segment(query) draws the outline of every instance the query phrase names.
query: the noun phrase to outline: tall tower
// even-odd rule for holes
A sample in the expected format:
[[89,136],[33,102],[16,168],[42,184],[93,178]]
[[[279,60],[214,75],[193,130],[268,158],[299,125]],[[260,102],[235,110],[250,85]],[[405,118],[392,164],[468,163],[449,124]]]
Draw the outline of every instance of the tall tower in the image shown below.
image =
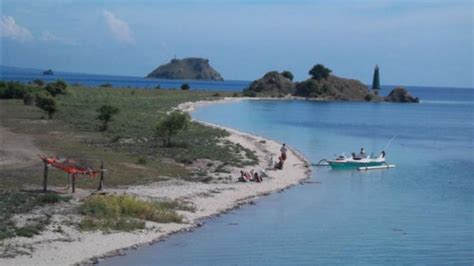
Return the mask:
[[379,72],[379,68],[377,64],[375,67],[373,78],[372,91],[373,89],[374,93],[378,95],[378,93],[380,90],[380,83]]

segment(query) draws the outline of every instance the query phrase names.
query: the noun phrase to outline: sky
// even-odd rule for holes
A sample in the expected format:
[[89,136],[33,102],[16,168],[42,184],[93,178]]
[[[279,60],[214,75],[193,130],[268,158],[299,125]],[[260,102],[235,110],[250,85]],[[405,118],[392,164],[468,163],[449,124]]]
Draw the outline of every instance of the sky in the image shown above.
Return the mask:
[[71,72],[139,76],[145,76],[159,65],[169,62],[172,58],[197,57],[209,58],[211,64],[226,80],[253,80],[272,70],[293,72],[296,80],[308,79],[308,71],[314,65],[320,63],[331,69],[335,75],[357,79],[370,85],[375,64],[380,65],[381,84],[400,85],[474,87],[473,79],[474,73],[474,0],[361,0],[357,1],[341,0],[232,0],[228,1],[206,0],[162,1],[140,0],[1,0],[0,65],[58,70]]

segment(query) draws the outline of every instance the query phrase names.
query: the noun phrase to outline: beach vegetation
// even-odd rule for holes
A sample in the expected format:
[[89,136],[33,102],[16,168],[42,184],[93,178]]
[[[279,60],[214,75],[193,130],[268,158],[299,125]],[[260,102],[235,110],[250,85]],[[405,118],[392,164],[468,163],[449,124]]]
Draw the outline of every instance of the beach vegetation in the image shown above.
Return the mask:
[[113,121],[113,116],[119,113],[119,109],[117,107],[109,105],[103,105],[97,109],[95,110],[100,114],[95,118],[102,122],[102,124],[100,128],[101,131],[107,131],[109,122]]
[[245,89],[244,91],[243,89],[243,96],[246,97],[256,97],[257,95],[258,94],[254,91],[249,89]]
[[79,228],[83,230],[111,230],[130,231],[138,229],[144,229],[145,225],[144,221],[151,221],[161,223],[181,223],[183,218],[175,210],[185,206],[175,201],[149,201],[126,195],[111,195],[105,196],[99,195],[95,195],[86,199],[78,208],[79,213],[85,216],[79,224]]
[[104,83],[98,86],[104,88],[110,88],[114,86],[110,83]]
[[288,71],[284,71],[280,74],[283,76],[287,78],[292,81],[293,81],[294,77],[295,76],[291,73],[293,72]]
[[36,95],[36,100],[35,98],[36,106],[38,107],[42,110],[48,114],[48,119],[52,119],[53,114],[58,111],[57,103],[56,99],[51,96],[50,95],[45,93],[41,93]]
[[189,114],[182,112],[177,111],[173,111],[173,112],[165,116],[159,123],[156,127],[156,136],[161,138],[164,146],[170,146],[172,137],[177,134],[181,131],[187,130],[189,126],[191,120]]
[[190,85],[187,83],[183,83],[181,86],[181,90],[189,90],[190,89]]
[[37,207],[62,202],[69,201],[70,197],[66,197],[55,193],[39,193],[15,191],[5,191],[0,193],[0,240],[17,236],[31,237],[40,233],[49,224],[50,218],[48,215],[40,216],[30,219],[25,225],[18,227],[12,219],[14,215],[28,213]]
[[312,77],[312,78],[316,80],[327,79],[332,71],[331,69],[327,68],[323,65],[322,64],[318,64],[314,66],[313,67],[309,72],[309,73]]
[[62,80],[57,80],[57,81],[50,83],[47,84],[45,88],[47,92],[48,92],[54,97],[57,95],[62,95],[66,94],[67,89],[67,85],[68,86],[66,82]]

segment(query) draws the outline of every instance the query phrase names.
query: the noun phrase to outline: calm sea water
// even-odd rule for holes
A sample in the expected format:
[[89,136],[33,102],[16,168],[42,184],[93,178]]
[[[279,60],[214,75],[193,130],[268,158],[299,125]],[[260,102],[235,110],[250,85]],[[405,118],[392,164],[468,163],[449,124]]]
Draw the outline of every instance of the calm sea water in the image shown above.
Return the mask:
[[418,88],[419,96],[426,100],[420,104],[384,104],[336,102],[278,101],[248,101],[207,106],[194,112],[194,118],[235,128],[284,142],[301,151],[313,162],[332,157],[334,153],[357,151],[362,147],[379,153],[393,135],[397,136],[386,150],[389,162],[397,165],[394,169],[362,172],[313,168],[312,180],[320,183],[300,185],[258,200],[256,206],[248,206],[206,221],[204,226],[196,229],[193,233],[180,233],[161,243],[129,252],[128,256],[111,258],[102,264],[109,265],[345,265],[474,265],[474,89],[442,89]]
[[192,89],[214,90],[225,91],[240,91],[249,85],[250,81],[208,81],[186,80],[176,80],[148,79],[143,77],[123,76],[105,75],[91,74],[75,73],[55,71],[53,75],[43,75],[43,70],[11,67],[0,65],[0,80],[8,80],[19,81],[25,83],[30,82],[36,79],[40,79],[49,82],[59,79],[65,80],[67,83],[72,84],[85,86],[96,87],[105,84],[110,84],[114,87],[119,87],[124,88],[128,87],[133,88],[155,88],[158,84],[162,88],[179,88],[184,83],[188,83]]

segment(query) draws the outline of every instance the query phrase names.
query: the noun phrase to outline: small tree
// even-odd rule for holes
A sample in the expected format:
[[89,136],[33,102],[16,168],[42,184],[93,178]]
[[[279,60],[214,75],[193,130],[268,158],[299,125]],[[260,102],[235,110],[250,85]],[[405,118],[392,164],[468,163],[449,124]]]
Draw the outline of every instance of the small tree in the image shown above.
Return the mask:
[[48,83],[45,88],[46,90],[47,91],[54,97],[59,94],[66,94],[67,84],[65,81],[61,80],[57,80],[57,81],[52,83]]
[[156,128],[156,136],[162,138],[164,146],[170,146],[171,142],[171,137],[175,135],[180,131],[187,130],[190,122],[190,117],[188,113],[178,112],[180,111],[174,111],[166,116],[162,121],[160,121]]
[[312,75],[312,78],[317,80],[326,79],[330,76],[328,75],[333,71],[320,64],[316,64],[309,72],[309,74]]
[[181,85],[181,90],[189,90],[190,89],[190,85],[187,83],[185,83]]
[[48,113],[48,118],[51,119],[53,114],[57,111],[57,103],[55,99],[51,96],[47,94],[38,94],[36,97],[36,106]]
[[99,114],[97,117],[98,120],[102,121],[103,124],[102,125],[100,129],[102,131],[106,131],[108,128],[108,123],[112,121],[113,120],[113,116],[119,113],[119,109],[116,107],[109,105],[103,105],[96,110]]
[[294,75],[289,71],[284,71],[280,74],[283,76],[287,78],[292,81],[293,81],[294,77]]

